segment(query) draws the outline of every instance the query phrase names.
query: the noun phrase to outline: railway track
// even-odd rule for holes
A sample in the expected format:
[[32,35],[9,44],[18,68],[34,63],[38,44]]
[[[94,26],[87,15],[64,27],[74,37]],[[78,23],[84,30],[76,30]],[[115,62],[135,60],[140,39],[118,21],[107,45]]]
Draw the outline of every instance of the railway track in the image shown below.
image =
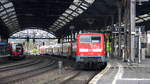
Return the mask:
[[77,70],[74,65],[74,62],[71,62],[71,60],[68,60],[68,61],[65,59],[64,65],[68,67],[69,68],[63,69],[61,74],[57,74],[59,75],[60,75],[60,76],[52,80],[51,78],[49,81],[48,81],[44,83],[41,84],[88,84],[89,81],[98,73],[103,69],[99,70],[95,69],[91,70],[88,69],[84,70],[81,69]]
[[69,76],[71,77],[61,82],[60,84],[88,84],[88,82],[99,72],[97,71],[78,71],[77,73],[71,76]]
[[10,64],[3,66],[0,67],[0,72],[3,72],[8,70],[12,70],[20,68],[29,66],[40,63],[41,62],[43,61],[39,59],[35,59],[33,60],[27,61],[20,63],[12,64],[8,65]]
[[[5,68],[5,70],[3,69],[1,70],[6,72],[0,72],[1,76],[0,77],[0,84],[6,84],[10,83],[12,84],[18,81],[25,80],[27,78],[32,77],[36,75],[38,75],[53,69],[57,67],[56,64],[56,60],[52,60],[45,58],[43,59],[45,60],[42,60],[44,63],[40,65],[40,64],[35,67],[34,67],[36,63],[40,62],[41,61],[35,62],[33,62],[29,64],[25,64],[21,66],[17,65],[18,66],[13,69],[11,68]],[[29,68],[30,69],[24,70],[25,68]],[[12,70],[12,74],[8,74],[11,72]],[[22,70],[23,70],[25,71],[19,72]],[[8,72],[8,73],[6,76],[5,74]],[[18,69],[18,73],[17,71]],[[14,72],[16,73],[13,73]]]
[[[36,83],[41,84],[86,84],[100,71],[92,70],[78,70],[74,68],[74,61],[72,60],[61,58],[46,56],[39,56],[41,57],[36,57],[41,60],[40,62],[36,64],[36,61],[28,64],[18,65],[10,66],[12,67],[16,66],[15,67],[14,69],[9,68],[11,69],[4,68],[7,69],[3,71],[2,72],[0,68],[0,84],[38,84]],[[63,61],[63,64],[62,73],[59,73],[58,64],[58,60],[61,61],[59,60]]]

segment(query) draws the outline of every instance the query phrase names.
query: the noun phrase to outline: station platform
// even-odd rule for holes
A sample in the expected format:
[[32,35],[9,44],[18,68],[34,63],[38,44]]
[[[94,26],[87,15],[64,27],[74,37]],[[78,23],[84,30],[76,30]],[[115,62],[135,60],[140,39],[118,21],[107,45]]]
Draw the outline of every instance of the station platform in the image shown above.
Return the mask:
[[132,64],[125,62],[122,61],[117,59],[109,59],[109,61],[107,67],[101,72],[94,77],[93,80],[90,81],[89,84],[150,84],[150,58],[148,58],[144,60],[139,64],[140,63],[132,63]]

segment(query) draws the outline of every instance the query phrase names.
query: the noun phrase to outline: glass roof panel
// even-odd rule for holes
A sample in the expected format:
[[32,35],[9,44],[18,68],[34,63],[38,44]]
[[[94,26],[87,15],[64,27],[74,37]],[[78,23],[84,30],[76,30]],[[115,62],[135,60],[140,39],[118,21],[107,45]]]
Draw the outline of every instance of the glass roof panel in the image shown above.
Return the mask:
[[65,25],[60,23],[60,24],[58,25],[63,26]]
[[149,14],[145,14],[138,17],[142,18],[149,16],[147,15]]
[[59,17],[61,19],[65,19],[65,17],[61,17],[63,16]]
[[57,21],[53,24],[57,24],[56,25],[60,22]]
[[83,10],[80,8],[76,9],[76,12],[80,13],[79,14],[83,13]]
[[135,20],[138,20],[140,18],[136,17],[135,16]]
[[70,14],[74,11],[68,9],[65,11],[65,12],[69,14]]
[[6,4],[4,4],[5,9],[6,8],[8,8],[13,6],[14,5],[10,2]]
[[8,17],[7,19],[5,19],[2,21],[7,22],[8,21]]
[[67,17],[69,15],[67,13],[63,13],[62,15]]
[[52,25],[57,26],[57,24],[55,23]]
[[9,16],[17,14],[14,12],[16,11],[12,12],[9,12]]
[[149,17],[143,18],[143,19],[147,21],[148,20],[150,20],[150,15]]
[[75,5],[71,5],[69,8],[73,10],[75,10],[77,7]]
[[0,11],[3,11],[4,9],[4,7],[2,6],[0,6]]
[[6,10],[8,11],[6,12],[11,12],[16,10],[14,8],[10,8]]
[[0,16],[6,15],[6,11],[2,11],[1,13],[0,11]]
[[42,30],[36,29],[27,29],[16,33],[11,36],[12,37],[19,37],[17,36],[22,37],[36,38],[55,38],[55,36],[48,32]]
[[74,13],[73,11],[72,16],[77,17],[79,14],[75,12]]
[[70,22],[70,20],[66,18],[65,17],[65,22]]
[[85,7],[89,7],[89,5],[85,3],[80,4]]
[[59,19],[56,21],[61,22],[63,21]]
[[141,19],[137,20],[136,23],[139,23],[144,21]]
[[10,19],[15,18],[16,18],[16,15],[14,15],[10,17]]
[[66,24],[66,22],[64,21],[61,22],[64,24]]
[[7,15],[5,15],[0,18],[3,19],[7,18]]
[[72,20],[74,18],[72,16],[68,16],[68,19]]
[[11,21],[16,21],[18,19],[16,18],[12,18]]
[[0,1],[2,4],[8,2],[8,0],[0,0]]
[[80,0],[74,0],[73,3],[77,5],[79,5],[83,2]]
[[[62,15],[62,17],[61,15],[57,21],[61,21],[65,22],[66,25],[66,22],[69,22],[74,19],[74,17],[80,16],[78,15],[84,12],[84,10],[86,10],[90,5],[91,4],[96,0],[74,0],[73,2],[69,7]],[[54,29],[57,30],[57,29],[58,28]],[[57,24],[52,24],[55,25]],[[60,19],[62,20],[59,20]],[[61,26],[60,27],[61,29]]]
[[86,10],[88,6],[88,5],[84,3],[83,2],[81,6],[80,4],[80,7]]
[[58,28],[59,26],[59,28],[63,26],[59,25],[57,25]]
[[96,0],[84,0],[87,2],[91,4]]

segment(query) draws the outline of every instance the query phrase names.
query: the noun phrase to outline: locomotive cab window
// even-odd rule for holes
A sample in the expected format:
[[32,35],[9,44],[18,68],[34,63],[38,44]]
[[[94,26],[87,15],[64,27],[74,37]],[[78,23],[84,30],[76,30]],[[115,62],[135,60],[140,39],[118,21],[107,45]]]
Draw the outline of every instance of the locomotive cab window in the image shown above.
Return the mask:
[[16,51],[16,47],[13,43],[12,47],[12,51]]
[[89,35],[81,35],[80,38],[80,43],[90,43],[91,41],[91,36]]
[[17,52],[21,50],[21,46],[17,45],[16,48],[16,50]]
[[80,43],[99,43],[101,40],[100,36],[87,35],[81,35],[80,38]]
[[99,43],[101,41],[100,36],[92,36],[91,38],[91,42],[94,43]]
[[18,51],[16,52],[20,51],[21,47],[20,45],[14,44],[12,45],[13,51]]

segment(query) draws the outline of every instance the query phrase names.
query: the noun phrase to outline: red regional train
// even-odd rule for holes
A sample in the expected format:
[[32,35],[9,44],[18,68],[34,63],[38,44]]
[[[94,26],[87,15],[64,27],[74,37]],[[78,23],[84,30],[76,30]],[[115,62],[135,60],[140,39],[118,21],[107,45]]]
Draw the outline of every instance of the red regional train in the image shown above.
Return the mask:
[[22,44],[18,44],[14,43],[10,45],[12,46],[11,53],[11,57],[9,58],[16,59],[21,59],[25,58],[23,45]]
[[13,59],[18,59],[25,58],[23,47],[23,45],[21,44],[13,44],[15,43],[11,44],[6,42],[0,42],[0,58],[4,57],[2,58],[7,57]]
[[107,64],[107,58],[105,48],[105,43],[104,38],[105,38],[103,33],[79,33],[77,37],[77,41],[72,43],[72,47],[70,42],[61,44],[57,44],[57,46],[50,47],[45,51],[51,51],[47,53],[49,53],[53,56],[54,54],[54,56],[58,56],[68,58],[72,57],[71,58],[75,59],[76,65],[77,68],[81,68],[87,65],[89,65],[89,67],[98,67],[102,65],[106,66]]
[[99,65],[106,65],[107,63],[107,59],[105,49],[104,34],[100,33],[82,33],[78,35],[77,38],[77,44],[76,55],[75,60],[77,64],[78,67],[82,65],[83,63],[83,65],[87,64],[91,66],[93,66],[93,64],[96,65],[94,64]]

